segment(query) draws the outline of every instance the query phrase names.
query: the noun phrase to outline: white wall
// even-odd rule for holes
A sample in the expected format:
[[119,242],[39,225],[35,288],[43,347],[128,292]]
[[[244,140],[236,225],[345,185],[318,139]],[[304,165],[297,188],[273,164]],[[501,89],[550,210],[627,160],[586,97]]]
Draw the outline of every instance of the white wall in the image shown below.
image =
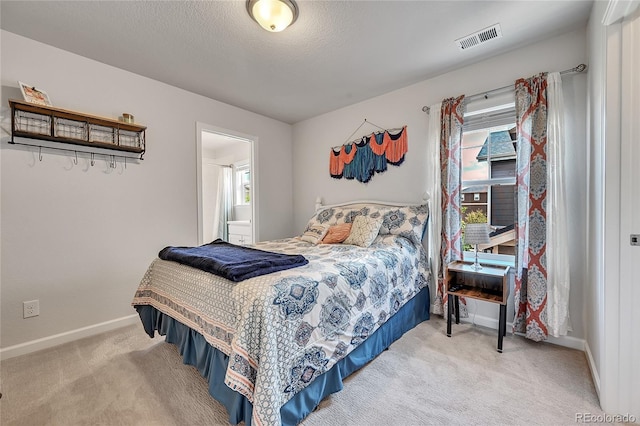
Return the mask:
[[[135,312],[130,305],[134,292],[148,265],[165,245],[192,245],[197,243],[196,160],[196,122],[202,122],[258,137],[260,200],[258,208],[261,239],[272,239],[291,235],[292,188],[283,182],[291,182],[292,126],[3,31],[1,39],[2,117],[1,198],[1,306],[2,348],[129,316]],[[80,164],[71,168],[71,156],[45,153],[42,163],[37,161],[36,154],[6,144],[9,116],[7,98],[21,98],[16,88],[18,79],[46,90],[55,106],[115,118],[125,111],[134,114],[136,121],[147,125],[147,150],[144,161],[110,173],[103,159],[90,168],[86,158],[80,158]],[[40,299],[40,317],[22,320],[22,301]]]
[[[426,143],[428,118],[421,107],[439,103],[442,99],[463,94],[470,95],[512,84],[518,78],[531,76],[542,71],[561,71],[586,62],[586,32],[582,29],[465,67],[390,93],[295,124],[293,129],[294,219],[294,232],[301,233],[314,210],[314,199],[321,195],[326,203],[333,203],[353,199],[385,199],[395,201],[420,201],[423,191],[432,191],[429,172],[425,167],[427,151]],[[571,264],[572,283],[570,309],[574,332],[570,335],[581,341],[584,336],[583,290],[585,261],[585,242],[582,236],[586,227],[586,98],[586,75],[574,75],[563,78],[566,105],[572,112],[567,116],[570,143],[567,154],[570,179],[569,184],[569,206],[571,214],[572,255]],[[375,175],[368,184],[342,179],[332,179],[328,172],[329,148],[345,143],[346,138],[366,119],[380,126],[389,128],[407,125],[409,148],[405,161],[400,167],[390,166],[386,172]],[[476,314],[497,320],[498,312],[494,305],[482,304]],[[355,137],[364,135],[376,129],[364,126]]]

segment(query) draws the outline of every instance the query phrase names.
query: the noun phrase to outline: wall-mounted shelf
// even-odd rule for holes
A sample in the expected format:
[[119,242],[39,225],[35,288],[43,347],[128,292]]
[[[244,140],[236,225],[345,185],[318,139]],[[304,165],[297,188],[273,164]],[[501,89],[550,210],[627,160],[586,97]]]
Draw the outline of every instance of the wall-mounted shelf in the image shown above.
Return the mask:
[[[138,154],[141,160],[145,151],[145,137],[146,127],[138,124],[129,123],[49,106],[40,105],[18,100],[8,100],[12,115],[11,134],[11,143],[16,144],[14,138],[19,137],[70,144],[92,148],[99,148]],[[71,148],[67,151],[76,151]]]

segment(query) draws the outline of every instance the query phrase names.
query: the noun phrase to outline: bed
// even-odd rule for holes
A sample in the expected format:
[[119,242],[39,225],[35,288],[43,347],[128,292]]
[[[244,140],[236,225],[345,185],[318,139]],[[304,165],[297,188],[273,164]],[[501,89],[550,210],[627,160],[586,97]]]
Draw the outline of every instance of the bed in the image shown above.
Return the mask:
[[[342,389],[342,380],[374,358],[406,332],[429,317],[429,264],[422,242],[429,213],[427,205],[358,202],[339,206],[319,206],[300,237],[256,243],[251,247],[270,252],[304,256],[308,264],[236,282],[174,261],[155,259],[143,277],[132,302],[140,317],[145,330],[152,338],[157,332],[178,347],[185,363],[195,366],[209,383],[209,393],[227,408],[230,424],[281,425],[296,425],[303,419],[328,395]],[[351,227],[347,240],[341,243],[323,244],[337,235],[332,231]]]

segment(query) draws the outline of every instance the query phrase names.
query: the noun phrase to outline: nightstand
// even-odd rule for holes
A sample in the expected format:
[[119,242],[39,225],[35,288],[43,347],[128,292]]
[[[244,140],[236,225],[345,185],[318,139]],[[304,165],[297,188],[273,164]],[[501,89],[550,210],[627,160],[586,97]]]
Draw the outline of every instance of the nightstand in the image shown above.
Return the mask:
[[470,298],[499,304],[500,311],[499,316],[498,342],[497,351],[502,352],[503,337],[506,333],[506,305],[509,294],[508,272],[511,266],[482,265],[482,269],[476,270],[472,267],[474,262],[454,261],[445,268],[445,288],[448,299],[447,328],[447,336],[451,338],[452,317],[455,313],[456,324],[459,324],[459,297]]

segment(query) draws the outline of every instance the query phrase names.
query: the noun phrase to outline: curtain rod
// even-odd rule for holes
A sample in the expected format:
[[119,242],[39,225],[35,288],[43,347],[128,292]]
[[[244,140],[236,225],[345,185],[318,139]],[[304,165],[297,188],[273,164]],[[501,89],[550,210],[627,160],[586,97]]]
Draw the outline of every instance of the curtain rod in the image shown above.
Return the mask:
[[[510,86],[505,86],[495,89],[490,90],[485,92],[479,93],[465,97],[465,101],[475,100],[481,98],[488,98],[488,95],[491,94],[509,89],[513,89],[513,85],[508,85]],[[562,71],[558,74],[562,75],[572,73],[581,73],[586,71],[587,67],[585,64],[580,64],[573,68]],[[422,106],[422,111],[428,113],[430,112],[430,107],[426,106]]]

